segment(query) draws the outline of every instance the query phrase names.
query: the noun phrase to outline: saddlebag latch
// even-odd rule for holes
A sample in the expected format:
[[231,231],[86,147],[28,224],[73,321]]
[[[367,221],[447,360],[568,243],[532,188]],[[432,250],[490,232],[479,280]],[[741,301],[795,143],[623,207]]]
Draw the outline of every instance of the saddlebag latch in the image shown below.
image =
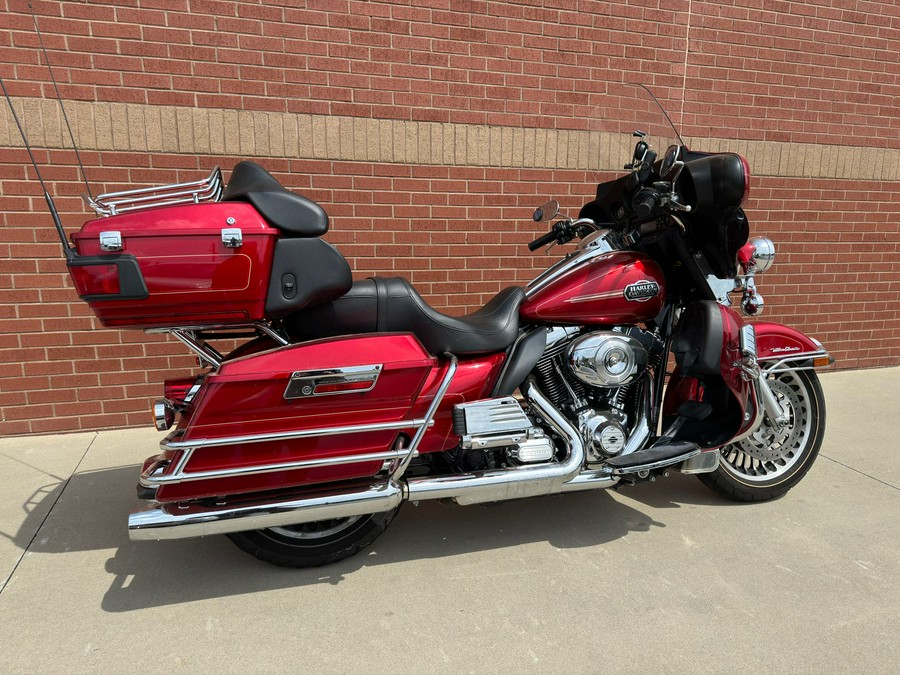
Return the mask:
[[123,242],[121,233],[118,231],[105,231],[99,233],[99,238],[100,250],[108,252],[117,252],[123,250]]
[[221,231],[221,237],[223,245],[228,248],[238,248],[242,246],[242,232],[240,228],[223,228]]

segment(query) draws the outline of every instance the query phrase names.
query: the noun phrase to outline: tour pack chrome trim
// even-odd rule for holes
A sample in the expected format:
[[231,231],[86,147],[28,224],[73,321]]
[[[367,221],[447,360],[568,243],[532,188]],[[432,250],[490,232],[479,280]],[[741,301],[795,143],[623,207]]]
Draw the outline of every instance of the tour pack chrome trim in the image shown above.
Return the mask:
[[[292,399],[345,394],[352,393],[364,393],[372,390],[375,386],[383,368],[383,363],[357,366],[339,367],[326,369],[299,371],[293,372],[284,393],[283,398]],[[328,390],[327,387],[343,387],[348,387],[336,390]],[[327,389],[319,391],[320,386]],[[360,388],[356,385],[365,385]]]
[[85,195],[86,202],[99,215],[105,217],[127,212],[180,204],[194,204],[210,201],[219,201],[224,191],[224,184],[220,168],[216,166],[206,178],[196,181],[112,192],[99,195],[92,199]]

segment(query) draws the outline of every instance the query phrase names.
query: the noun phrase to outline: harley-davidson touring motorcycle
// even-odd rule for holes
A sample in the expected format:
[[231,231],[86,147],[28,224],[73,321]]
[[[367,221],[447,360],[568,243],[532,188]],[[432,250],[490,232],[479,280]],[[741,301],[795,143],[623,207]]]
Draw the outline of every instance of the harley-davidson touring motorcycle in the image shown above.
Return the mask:
[[[430,307],[405,278],[370,278],[354,282],[346,259],[321,238],[329,229],[328,215],[317,203],[286,189],[259,164],[242,160],[224,183],[220,170],[194,183],[108,193],[89,200],[99,216],[67,240],[48,196],[74,285],[104,326],[171,334],[198,355],[201,373],[169,380],[153,408],[156,428],[171,431],[141,469],[137,493],[147,504],[127,519],[131,540],[157,540],[226,533],[242,550],[270,563],[299,567],[326,564],[353,555],[382,533],[405,501],[436,499],[469,505],[566,492],[627,486],[680,472],[694,475],[720,495],[738,501],[763,501],[783,495],[805,475],[819,452],[825,426],[824,397],[814,369],[834,362],[820,342],[782,324],[746,321],[732,306],[753,317],[764,306],[754,279],[774,262],[774,245],[766,238],[750,240],[744,205],[751,185],[748,163],[738,154],[689,151],[650,92],[637,87],[627,108],[660,115],[659,135],[639,131],[625,175],[601,182],[575,218],[560,214],[557,202],[547,202],[533,216],[550,230],[528,245],[531,249],[577,242],[573,249],[525,287],[506,287],[480,309],[465,316],[447,316]],[[673,141],[660,159],[653,145],[667,134]]]

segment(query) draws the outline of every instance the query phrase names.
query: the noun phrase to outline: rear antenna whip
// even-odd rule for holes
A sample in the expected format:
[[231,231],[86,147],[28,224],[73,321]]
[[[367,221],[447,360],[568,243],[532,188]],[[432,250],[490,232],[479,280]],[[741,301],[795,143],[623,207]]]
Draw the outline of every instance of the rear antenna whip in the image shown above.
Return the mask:
[[39,181],[56,229],[61,241],[66,259],[72,260],[75,254],[72,248],[68,246],[64,229],[53,201],[46,187],[33,153],[11,99],[2,78],[0,78],[0,86],[8,104],[15,122]]
[[28,7],[31,13],[36,33],[39,40],[39,44],[46,63],[55,92],[72,144],[84,183],[87,190],[87,195],[91,203],[94,200],[84,167],[66,111],[50,62],[49,56],[43,42],[42,35],[40,31],[35,13],[31,4],[28,2]]

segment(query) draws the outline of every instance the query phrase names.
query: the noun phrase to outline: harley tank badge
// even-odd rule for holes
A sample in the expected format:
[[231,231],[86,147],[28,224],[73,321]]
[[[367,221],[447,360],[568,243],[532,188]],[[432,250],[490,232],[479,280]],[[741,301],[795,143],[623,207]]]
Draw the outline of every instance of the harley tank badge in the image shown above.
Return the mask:
[[628,301],[643,302],[659,295],[660,289],[658,282],[643,280],[626,286],[624,290],[624,296]]

